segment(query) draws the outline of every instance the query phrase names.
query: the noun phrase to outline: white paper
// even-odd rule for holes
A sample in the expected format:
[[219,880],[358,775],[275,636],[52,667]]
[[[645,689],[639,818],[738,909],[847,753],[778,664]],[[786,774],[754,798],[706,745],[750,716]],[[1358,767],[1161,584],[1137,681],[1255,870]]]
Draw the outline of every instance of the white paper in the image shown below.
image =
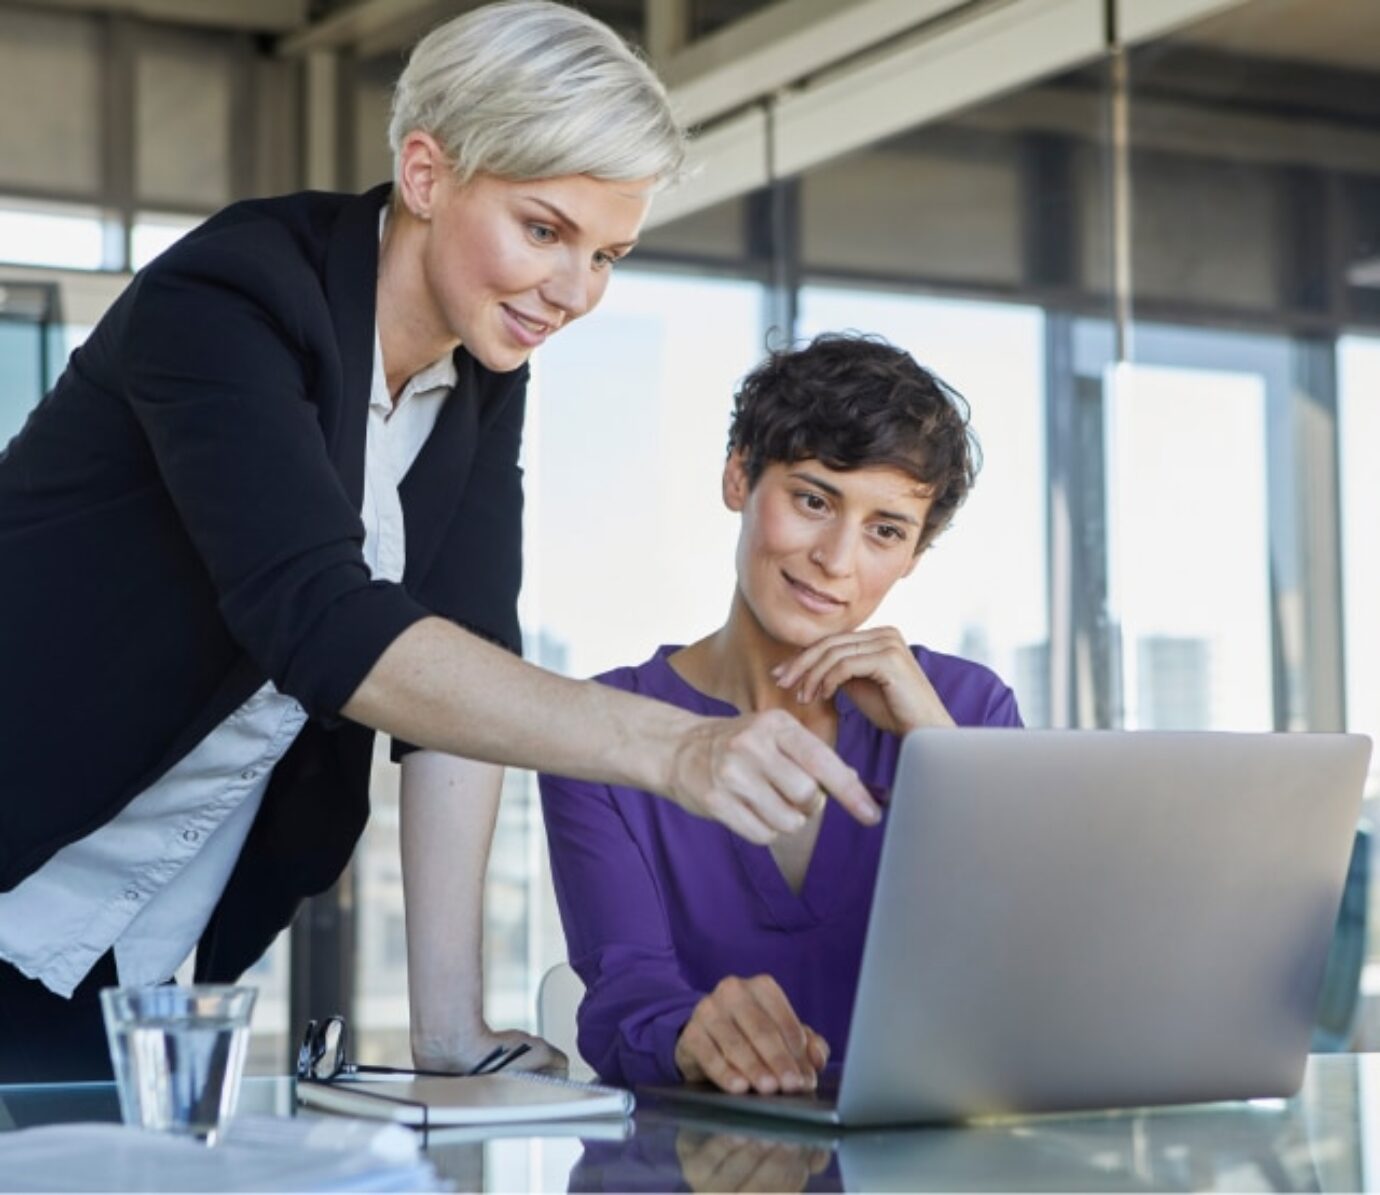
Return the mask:
[[50,1125],[0,1134],[0,1191],[206,1192],[211,1191],[435,1191],[448,1189],[420,1152],[418,1138],[402,1126],[337,1118],[280,1118],[247,1116],[237,1118],[215,1148],[190,1139],[113,1124]]

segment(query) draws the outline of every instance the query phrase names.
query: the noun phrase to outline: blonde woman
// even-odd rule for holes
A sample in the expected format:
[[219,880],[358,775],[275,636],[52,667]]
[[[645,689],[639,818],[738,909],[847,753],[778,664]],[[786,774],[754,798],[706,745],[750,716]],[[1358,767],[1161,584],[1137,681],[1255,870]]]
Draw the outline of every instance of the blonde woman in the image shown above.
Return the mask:
[[95,994],[102,985],[164,982],[195,946],[199,979],[232,980],[262,953],[305,895],[323,890],[340,874],[366,819],[373,733],[388,732],[402,761],[405,868],[413,935],[414,1056],[420,1065],[462,1070],[494,1046],[479,1005],[479,895],[498,788],[500,762],[637,785],[760,842],[799,825],[822,787],[864,819],[876,812],[852,770],[787,715],[720,721],[545,673],[519,660],[520,446],[529,355],[547,339],[597,307],[616,262],[633,248],[654,192],[680,171],[685,145],[655,76],[607,27],[565,6],[528,1],[486,6],[440,27],[418,45],[398,84],[390,130],[395,179],[359,197],[311,193],[237,204],[213,217],[136,276],[0,459],[0,696],[6,734],[0,830],[0,1080],[109,1074]]

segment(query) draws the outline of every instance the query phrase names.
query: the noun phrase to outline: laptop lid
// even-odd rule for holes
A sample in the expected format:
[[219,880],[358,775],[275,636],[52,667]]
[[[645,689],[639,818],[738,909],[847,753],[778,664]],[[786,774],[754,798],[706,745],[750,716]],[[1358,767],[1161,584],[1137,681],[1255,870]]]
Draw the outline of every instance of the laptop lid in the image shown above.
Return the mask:
[[840,1091],[839,1114],[844,1124],[882,1123],[1292,1094],[1301,1082],[1317,999],[1357,821],[1371,743],[1358,735],[948,729],[919,731],[906,738],[897,775]]

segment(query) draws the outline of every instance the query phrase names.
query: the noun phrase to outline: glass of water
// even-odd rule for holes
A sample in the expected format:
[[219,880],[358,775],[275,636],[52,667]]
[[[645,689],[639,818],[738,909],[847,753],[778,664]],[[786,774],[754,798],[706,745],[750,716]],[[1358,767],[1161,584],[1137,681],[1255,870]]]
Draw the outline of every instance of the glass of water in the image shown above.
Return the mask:
[[124,1123],[149,1129],[192,1136],[212,1144],[233,1115],[239,1092],[256,989],[246,987],[213,985],[167,986],[103,989],[100,994]]

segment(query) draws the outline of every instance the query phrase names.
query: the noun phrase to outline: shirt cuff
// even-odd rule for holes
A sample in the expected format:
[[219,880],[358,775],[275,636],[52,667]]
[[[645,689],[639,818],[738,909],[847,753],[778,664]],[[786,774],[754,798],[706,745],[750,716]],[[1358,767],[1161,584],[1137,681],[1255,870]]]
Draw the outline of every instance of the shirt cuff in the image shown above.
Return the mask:
[[675,1060],[675,1054],[680,1036],[694,1012],[694,1004],[658,1019],[653,1029],[655,1060],[662,1077],[656,1081],[670,1086],[684,1082]]
[[[680,1034],[692,1016],[701,995],[691,992],[684,999],[676,998],[674,1006],[662,1009],[651,1016],[637,1019],[635,1025],[625,1025],[618,1031],[614,1053],[618,1073],[601,1075],[607,1080],[631,1087],[646,1085],[673,1085],[684,1082],[675,1063],[675,1051]],[[667,1004],[663,998],[658,1004]]]

